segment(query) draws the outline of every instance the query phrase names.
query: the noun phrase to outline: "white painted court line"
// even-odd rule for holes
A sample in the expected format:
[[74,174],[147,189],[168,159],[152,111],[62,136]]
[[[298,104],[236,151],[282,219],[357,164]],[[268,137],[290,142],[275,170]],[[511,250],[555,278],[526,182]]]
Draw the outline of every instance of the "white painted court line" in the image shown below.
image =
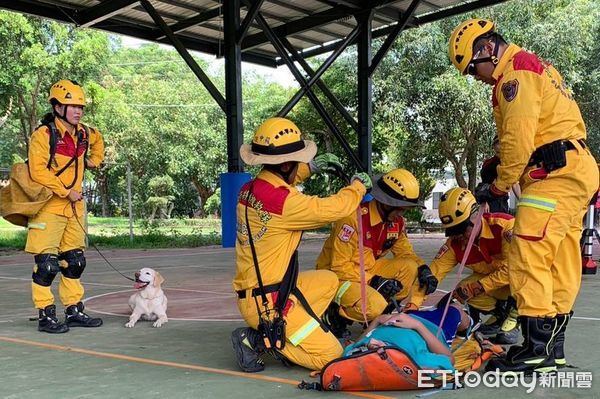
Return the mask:
[[[236,322],[245,321],[241,318],[233,319],[226,319],[204,318],[175,318],[169,317],[169,320],[186,321],[192,321],[215,322]],[[87,307],[85,308],[96,313],[107,315],[123,317],[129,317],[129,315],[116,313],[97,310],[92,307]],[[122,290],[98,295],[87,298],[82,301],[85,303],[91,300],[114,294],[126,292],[130,292],[130,290]],[[221,316],[238,316],[239,312],[234,314],[224,314]],[[207,298],[207,301],[212,300],[221,299],[223,298]]]
[[[232,266],[215,266],[192,264],[194,265],[186,265],[164,266],[154,266],[153,269],[160,270],[169,270],[183,268],[194,268],[216,270],[224,269],[228,270],[232,270]],[[101,275],[113,273],[117,273],[106,265],[108,269],[101,271],[92,271],[86,272],[86,275]],[[142,267],[138,267],[134,269],[117,269],[122,273],[127,275],[128,273],[132,274],[138,271]],[[93,267],[98,267],[97,265]]]
[[573,316],[572,319],[574,319],[589,320],[594,321],[600,321],[600,318],[589,317]]

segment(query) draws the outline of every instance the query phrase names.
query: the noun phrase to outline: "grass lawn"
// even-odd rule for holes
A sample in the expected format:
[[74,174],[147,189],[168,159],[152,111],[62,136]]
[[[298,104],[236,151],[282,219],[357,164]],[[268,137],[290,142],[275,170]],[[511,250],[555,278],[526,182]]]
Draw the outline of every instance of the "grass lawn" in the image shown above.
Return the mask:
[[[194,247],[208,245],[218,245],[221,241],[220,230],[221,219],[178,219],[160,220],[150,223],[146,220],[135,221],[133,228],[134,239],[130,242],[129,231],[129,220],[125,218],[104,218],[91,216],[88,220],[88,232],[90,242],[96,245],[105,247],[128,248]],[[18,226],[13,225],[0,218],[0,249],[23,249],[26,241],[26,229]]]

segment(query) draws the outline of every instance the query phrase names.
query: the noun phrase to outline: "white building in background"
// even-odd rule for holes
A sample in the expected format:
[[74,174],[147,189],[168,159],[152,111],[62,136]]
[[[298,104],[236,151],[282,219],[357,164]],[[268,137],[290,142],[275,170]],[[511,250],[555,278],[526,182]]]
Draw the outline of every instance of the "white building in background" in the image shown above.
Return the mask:
[[[426,209],[423,210],[423,218],[425,222],[440,224],[439,213],[438,213],[440,198],[446,191],[458,185],[453,172],[451,168],[446,168],[443,178],[436,181],[436,183],[429,197],[424,202]],[[510,209],[516,209],[516,199],[512,191],[509,195],[509,205]],[[480,182],[479,175],[478,177],[478,183]]]
[[441,223],[438,211],[440,199],[443,193],[450,189],[450,188],[457,187],[457,183],[452,170],[448,168],[446,168],[443,178],[436,181],[436,183],[429,197],[424,202],[426,209],[423,210],[423,217],[425,222],[438,224]]

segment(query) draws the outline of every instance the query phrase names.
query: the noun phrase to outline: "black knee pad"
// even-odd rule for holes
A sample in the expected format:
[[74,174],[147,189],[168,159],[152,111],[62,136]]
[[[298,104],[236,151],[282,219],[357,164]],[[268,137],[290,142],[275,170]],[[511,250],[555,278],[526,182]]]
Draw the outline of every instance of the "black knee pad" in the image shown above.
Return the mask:
[[51,254],[39,254],[34,257],[36,265],[34,272],[32,274],[32,278],[35,283],[42,286],[50,286],[55,277],[60,270],[59,263],[59,259],[57,255]]
[[86,265],[86,261],[83,250],[79,249],[64,252],[60,255],[60,259],[67,262],[67,267],[61,269],[63,276],[73,279],[79,279],[84,271]]

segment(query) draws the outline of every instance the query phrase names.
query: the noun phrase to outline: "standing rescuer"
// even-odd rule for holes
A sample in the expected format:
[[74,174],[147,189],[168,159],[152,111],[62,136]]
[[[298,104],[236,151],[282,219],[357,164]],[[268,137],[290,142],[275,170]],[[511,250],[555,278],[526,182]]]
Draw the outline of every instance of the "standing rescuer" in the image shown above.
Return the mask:
[[[80,278],[86,266],[84,232],[82,185],[85,168],[99,167],[104,157],[104,145],[101,133],[80,123],[85,105],[85,95],[81,86],[71,80],[60,80],[50,87],[49,100],[53,113],[45,115],[41,125],[31,135],[28,157],[29,170],[32,180],[52,190],[53,195],[39,213],[29,220],[27,240],[25,251],[34,254],[35,264],[32,275],[32,296],[34,305],[39,311],[38,330],[50,333],[63,333],[76,326],[99,327],[102,323],[101,319],[88,316],[81,301],[84,291]],[[58,321],[51,284],[60,272],[59,295],[65,308],[65,323]]]
[[534,54],[504,40],[496,31],[494,22],[482,19],[470,19],[460,24],[451,35],[449,43],[449,58],[460,73],[473,75],[476,79],[493,86],[492,101],[500,145],[500,164],[495,182],[480,189],[477,194],[478,201],[486,202],[505,195],[514,183],[520,182],[522,194],[518,207],[509,255],[509,278],[511,290],[517,301],[524,339],[522,346],[511,348],[505,360],[495,360],[488,363],[488,368],[503,371],[551,371],[565,364],[563,348],[565,332],[581,282],[581,255],[579,245],[584,214],[598,182],[598,167],[586,144],[586,130],[580,111],[570,91],[555,68]]
[[305,271],[298,273],[297,250],[303,230],[314,229],[354,213],[371,182],[369,176],[363,173],[352,177],[350,185],[341,189],[337,194],[324,198],[302,194],[294,185],[314,173],[323,171],[328,163],[339,163],[330,153],[313,158],[317,150],[314,142],[301,139],[301,133],[297,126],[287,118],[269,118],[257,129],[251,144],[244,144],[239,151],[242,159],[247,165],[263,165],[256,178],[241,187],[237,209],[236,273],[233,285],[238,297],[238,309],[249,327],[236,329],[232,334],[232,343],[240,368],[248,373],[264,370],[264,363],[260,357],[265,351],[312,370],[317,370],[342,354],[341,344],[319,319],[333,298],[338,286],[338,279],[334,273],[324,270]]

